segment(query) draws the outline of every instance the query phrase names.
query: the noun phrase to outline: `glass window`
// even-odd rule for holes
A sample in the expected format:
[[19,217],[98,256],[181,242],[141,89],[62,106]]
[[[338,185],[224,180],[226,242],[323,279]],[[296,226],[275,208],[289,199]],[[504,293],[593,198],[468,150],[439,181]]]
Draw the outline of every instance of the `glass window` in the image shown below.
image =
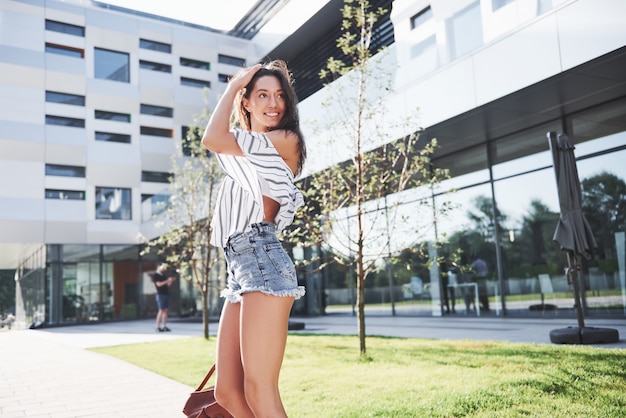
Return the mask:
[[71,200],[85,200],[85,192],[83,191],[68,190],[50,189],[45,189],[45,198],[48,199]]
[[50,20],[46,19],[45,24],[45,28],[46,30],[58,32],[83,37],[85,36],[85,28],[81,26]]
[[222,74],[218,74],[218,81],[221,82],[227,83],[232,76],[233,75]]
[[211,85],[210,81],[202,80],[195,79],[186,77],[181,77],[181,85],[200,88],[204,88],[205,87],[210,89]]
[[158,116],[165,117],[173,117],[173,109],[168,107],[158,106],[154,105],[142,104],[140,106],[140,113],[142,114]]
[[514,2],[516,0],[492,0],[492,10],[495,11],[501,8],[510,3]]
[[96,213],[96,219],[106,219],[127,220],[131,220],[131,189],[125,188],[96,187],[95,195]]
[[189,58],[180,57],[180,65],[182,66],[196,68],[201,69],[210,70],[210,63],[205,61],[191,59]]
[[480,10],[480,4],[478,0],[454,16],[447,22],[450,56],[452,60],[459,58],[471,52],[479,47],[483,44],[482,24]]
[[94,54],[95,58],[94,73],[95,78],[104,79],[122,82],[130,82],[130,77],[129,54],[100,48],[94,48]]
[[116,121],[120,122],[124,122],[131,123],[131,114],[126,114],[114,112],[107,111],[95,110],[95,119],[100,119]]
[[131,143],[131,135],[127,134],[112,133],[106,132],[95,132],[95,139],[99,141],[109,142],[124,143]]
[[158,128],[152,127],[142,126],[141,125],[140,130],[141,135],[155,136],[162,137],[172,138],[173,136],[173,131],[170,129]]
[[169,44],[156,41],[153,41],[145,39],[140,39],[140,48],[152,50],[167,53],[171,53],[171,45]]
[[415,15],[411,17],[410,21],[411,25],[411,29],[414,29],[420,25],[424,23],[433,17],[431,8],[430,5]]
[[50,102],[57,103],[80,106],[85,106],[85,96],[78,95],[51,91],[46,91],[46,102]]
[[164,172],[146,171],[142,171],[142,181],[147,182],[168,183],[172,173]]
[[84,58],[84,49],[75,48],[56,44],[49,43],[45,43],[45,52],[57,54],[66,56],[71,57],[80,58]]
[[64,165],[52,164],[46,164],[45,169],[46,175],[55,176],[78,177],[85,177],[85,167],[79,166]]
[[85,123],[84,119],[73,118],[69,117],[56,116],[50,115],[45,115],[45,121],[46,125],[55,125],[71,127],[78,127],[85,128]]
[[139,63],[140,68],[143,69],[160,72],[171,73],[171,65],[153,62],[144,60],[140,60]]
[[246,63],[245,59],[226,55],[220,54],[218,54],[218,61],[219,63],[232,65],[240,67],[245,67]]

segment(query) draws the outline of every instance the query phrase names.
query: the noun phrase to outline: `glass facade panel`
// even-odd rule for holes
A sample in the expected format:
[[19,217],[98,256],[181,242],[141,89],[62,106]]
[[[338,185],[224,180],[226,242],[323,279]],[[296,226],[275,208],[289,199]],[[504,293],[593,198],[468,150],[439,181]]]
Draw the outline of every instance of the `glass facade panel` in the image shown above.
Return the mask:
[[140,39],[139,47],[143,49],[147,49],[155,51],[167,53],[171,53],[171,45],[166,43],[144,39]]
[[94,77],[100,79],[104,79],[122,82],[130,83],[130,77],[129,54],[100,48],[94,48],[94,55],[95,59],[94,68]]
[[45,189],[45,198],[48,199],[73,200],[85,200],[85,192],[83,191],[66,190],[52,189]]
[[245,67],[246,63],[245,59],[226,55],[220,54],[218,54],[218,61],[219,63],[232,65],[240,67]]
[[50,115],[45,115],[45,121],[46,125],[54,125],[70,127],[74,127],[85,128],[85,120],[83,119],[67,117]]
[[130,220],[132,216],[131,199],[131,190],[124,188],[96,187],[96,193],[95,197],[96,205],[96,219]]
[[447,23],[449,44],[450,59],[455,60],[471,52],[479,47],[483,44],[482,21],[480,11],[480,2],[476,1],[465,9],[451,18]]
[[172,69],[171,70],[171,65],[153,62],[144,60],[140,60],[139,63],[140,69],[144,69],[154,71],[167,73],[171,73]]
[[172,138],[173,136],[173,131],[170,129],[159,128],[153,127],[142,126],[141,125],[140,130],[141,135],[145,135],[152,136]]
[[50,20],[46,19],[45,24],[45,28],[46,30],[58,32],[77,36],[84,37],[85,35],[85,28],[81,26]]
[[61,45],[46,43],[45,48],[45,52],[77,58],[84,58],[84,50],[76,48],[69,47]]
[[80,95],[49,91],[46,91],[46,102],[50,102],[57,103],[80,106],[85,106],[85,97]]
[[131,143],[131,135],[127,134],[121,134],[105,132],[95,132],[95,139],[99,141],[109,142],[124,143]]
[[210,81],[202,80],[195,79],[186,77],[182,77],[180,79],[181,81],[181,85],[192,87],[200,88],[204,88],[204,87],[208,88],[212,87]]
[[143,114],[158,116],[165,117],[173,117],[173,109],[168,107],[144,104],[140,104],[140,113]]
[[131,121],[131,116],[132,115],[128,114],[106,111],[99,110],[95,110],[94,115],[95,119],[99,119],[130,123]]
[[180,57],[180,65],[183,66],[201,69],[210,70],[210,63],[205,61],[191,59],[189,58]]
[[86,170],[85,167],[53,164],[46,164],[45,169],[46,175],[51,176],[79,177],[85,177]]

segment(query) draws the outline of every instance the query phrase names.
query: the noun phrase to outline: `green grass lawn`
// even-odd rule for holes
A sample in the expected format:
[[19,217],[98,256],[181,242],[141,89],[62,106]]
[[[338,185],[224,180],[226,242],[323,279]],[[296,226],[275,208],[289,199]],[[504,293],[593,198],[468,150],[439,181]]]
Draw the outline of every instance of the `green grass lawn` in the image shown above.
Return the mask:
[[[352,336],[300,335],[289,336],[280,382],[282,396],[289,416],[293,418],[306,417],[539,417],[626,417],[626,350],[574,346],[518,344],[500,342],[450,341],[372,337],[367,338],[368,355],[362,359],[358,354],[358,337]],[[197,386],[214,360],[215,339],[192,338],[170,341],[101,348],[93,350],[119,358],[193,387]]]

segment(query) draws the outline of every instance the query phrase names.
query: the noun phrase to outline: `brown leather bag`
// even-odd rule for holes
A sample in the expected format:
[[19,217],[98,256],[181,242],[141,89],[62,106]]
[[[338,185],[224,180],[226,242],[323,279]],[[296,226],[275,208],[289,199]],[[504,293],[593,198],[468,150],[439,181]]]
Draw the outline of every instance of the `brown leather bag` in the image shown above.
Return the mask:
[[214,386],[212,385],[205,389],[203,389],[206,384],[211,377],[215,370],[215,363],[209,371],[201,383],[195,391],[191,393],[183,409],[183,413],[189,418],[234,418],[229,412],[216,402],[214,394]]

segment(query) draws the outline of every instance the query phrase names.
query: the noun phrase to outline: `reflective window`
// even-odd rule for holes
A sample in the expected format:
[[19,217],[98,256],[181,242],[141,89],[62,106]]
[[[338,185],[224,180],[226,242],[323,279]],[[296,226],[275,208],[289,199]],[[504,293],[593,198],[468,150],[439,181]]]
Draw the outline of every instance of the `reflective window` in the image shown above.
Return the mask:
[[480,11],[480,2],[475,2],[448,20],[447,25],[449,44],[450,58],[453,60],[461,57],[471,52],[479,47],[483,44],[482,23]]
[[132,115],[128,114],[106,111],[99,110],[95,110],[94,115],[95,119],[101,119],[115,121],[120,122],[124,122],[131,123],[131,116]]
[[233,75],[222,74],[218,74],[218,81],[220,82],[227,83],[230,79],[232,76]]
[[154,105],[142,104],[140,106],[140,113],[142,114],[158,116],[165,117],[173,117],[173,109],[168,107],[158,106]]
[[415,15],[410,19],[411,29],[414,29],[420,25],[427,21],[433,17],[432,11],[430,5]]
[[106,132],[95,132],[95,139],[99,141],[109,142],[124,143],[131,143],[131,135],[127,134],[112,133]]
[[83,119],[67,117],[50,115],[45,115],[45,125],[55,125],[71,127],[76,127],[85,128],[85,120]]
[[85,200],[85,192],[83,191],[70,190],[50,189],[45,189],[45,198],[48,199],[73,200]]
[[100,48],[95,48],[94,51],[95,62],[94,69],[94,77],[100,79],[104,79],[122,82],[130,82],[129,54]]
[[62,165],[54,164],[46,164],[45,169],[46,175],[53,176],[76,177],[85,177],[86,168],[81,166]]
[[240,67],[245,67],[246,63],[245,59],[226,55],[220,54],[218,54],[218,62],[224,64],[232,65]]
[[200,88],[204,88],[204,87],[208,88],[212,87],[210,81],[195,79],[186,77],[182,77],[180,78],[181,82],[181,85]]
[[171,70],[171,65],[153,62],[144,60],[140,60],[139,65],[140,69],[144,69],[154,71],[167,73],[171,73],[172,69]]
[[105,219],[130,220],[132,216],[131,205],[131,189],[125,188],[96,187],[95,201],[96,219]]
[[168,183],[171,176],[171,173],[165,172],[146,171],[142,171],[141,181],[147,182]]
[[50,102],[57,103],[80,106],[85,106],[85,96],[66,93],[56,92],[50,91],[46,91],[46,102]]
[[180,57],[180,65],[182,66],[196,68],[201,69],[210,70],[210,63],[205,61],[197,60],[188,58]]
[[516,0],[492,0],[492,10],[495,11],[505,6],[506,5],[511,3],[515,1]]
[[159,128],[153,127],[142,126],[141,125],[140,130],[141,135],[155,136],[162,137],[172,138],[173,136],[173,131],[170,129]]
[[171,45],[166,43],[144,39],[140,39],[140,42],[139,47],[143,49],[147,49],[166,53],[171,53]]
[[45,24],[45,29],[51,31],[63,33],[77,36],[84,37],[85,35],[85,28],[81,26],[60,22],[46,19]]
[[56,44],[49,43],[45,43],[45,53],[51,53],[71,57],[80,58],[84,58],[84,49],[75,48]]

